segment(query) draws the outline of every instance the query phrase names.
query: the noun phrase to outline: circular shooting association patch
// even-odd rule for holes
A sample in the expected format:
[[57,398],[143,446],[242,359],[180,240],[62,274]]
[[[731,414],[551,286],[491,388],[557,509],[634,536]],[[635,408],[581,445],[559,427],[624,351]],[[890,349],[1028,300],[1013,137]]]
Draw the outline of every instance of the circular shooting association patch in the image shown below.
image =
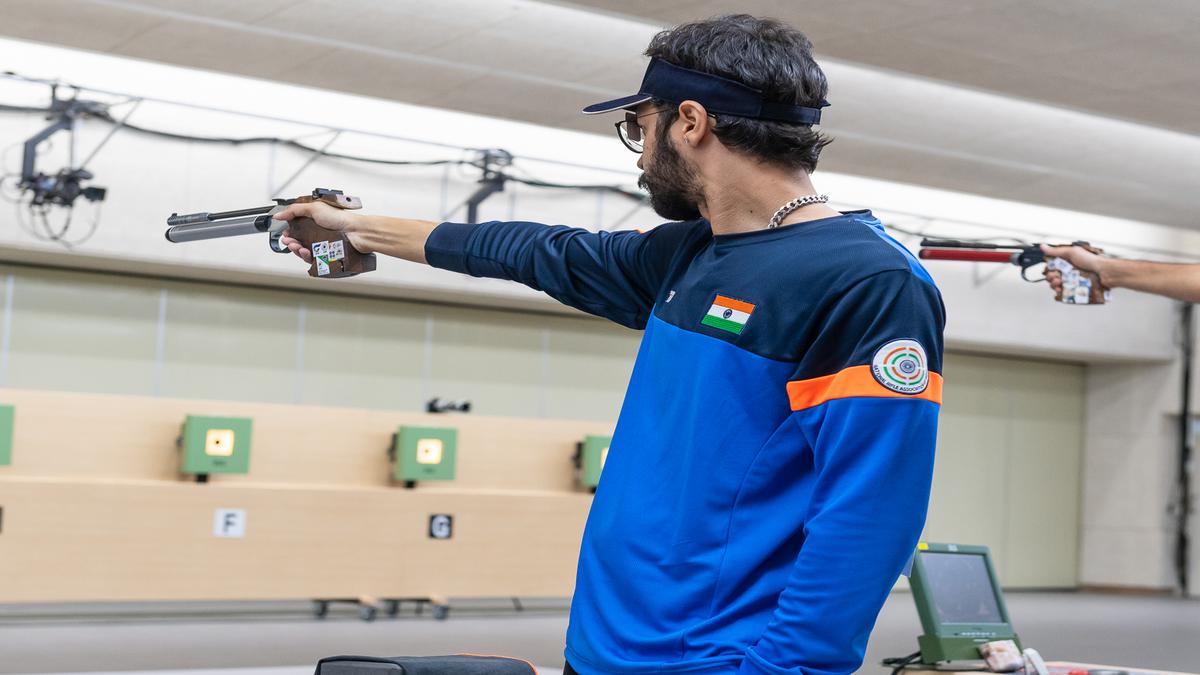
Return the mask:
[[878,349],[872,360],[872,373],[877,381],[886,388],[901,394],[914,395],[926,390],[929,380],[928,362],[925,351],[919,342],[909,339],[899,339],[887,343]]

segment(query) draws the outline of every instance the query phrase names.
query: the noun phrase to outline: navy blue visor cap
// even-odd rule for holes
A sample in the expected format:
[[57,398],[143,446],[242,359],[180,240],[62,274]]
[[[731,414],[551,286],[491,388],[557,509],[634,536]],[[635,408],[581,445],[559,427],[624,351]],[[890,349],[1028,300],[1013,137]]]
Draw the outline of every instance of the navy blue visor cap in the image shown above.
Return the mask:
[[657,58],[651,58],[638,93],[591,105],[583,109],[583,114],[600,114],[622,109],[631,109],[644,102],[654,99],[676,102],[695,100],[712,113],[809,125],[820,124],[821,109],[830,104],[822,99],[820,107],[809,107],[763,100],[763,92],[734,80],[677,66]]

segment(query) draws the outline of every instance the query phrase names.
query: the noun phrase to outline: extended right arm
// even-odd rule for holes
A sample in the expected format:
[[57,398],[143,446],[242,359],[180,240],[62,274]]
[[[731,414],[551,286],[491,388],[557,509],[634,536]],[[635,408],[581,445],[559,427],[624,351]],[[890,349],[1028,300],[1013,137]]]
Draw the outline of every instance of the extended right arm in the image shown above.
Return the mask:
[[[324,228],[344,232],[353,247],[363,253],[379,253],[419,263],[425,263],[425,243],[438,224],[430,221],[361,214],[346,210],[336,209],[320,203],[292,204],[285,210],[273,215],[272,219],[288,221],[301,216],[311,218]],[[307,263],[311,263],[311,252],[285,233],[280,242]]]
[[[551,226],[528,222],[446,223],[341,213],[336,215],[319,206],[310,210],[293,207],[273,217],[286,220],[301,214],[315,218],[322,226],[346,231],[352,245],[361,251],[381,253],[475,276],[509,279],[544,292],[563,303],[632,328],[644,327],[659,289],[675,255],[685,248],[685,242],[702,240],[709,231],[704,223],[675,223],[661,226],[645,234],[633,231],[597,232],[557,225]],[[283,242],[305,260],[308,252],[288,237]]]

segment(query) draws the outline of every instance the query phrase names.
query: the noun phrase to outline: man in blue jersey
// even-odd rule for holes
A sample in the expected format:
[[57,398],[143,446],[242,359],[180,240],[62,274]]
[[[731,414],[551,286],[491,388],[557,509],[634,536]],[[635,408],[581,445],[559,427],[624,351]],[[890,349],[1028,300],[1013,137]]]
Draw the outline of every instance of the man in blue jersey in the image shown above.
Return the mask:
[[[647,232],[602,232],[525,222],[439,223],[356,214],[315,204],[291,206],[280,218],[308,215],[325,227],[346,231],[354,247],[477,276],[511,279],[531,286],[571,306],[645,332],[584,534],[566,644],[567,672],[594,675],[649,673],[756,675],[851,673],[858,668],[878,612],[914,549],[926,515],[941,394],[943,306],[933,282],[908,251],[887,236],[869,211],[842,213],[827,207],[809,178],[827,141],[816,129],[828,86],[803,33],[776,21],[736,14],[688,24],[657,34],[646,53],[650,61],[639,93],[586,108],[585,113],[620,112],[619,137],[635,153],[654,209],[670,221]],[[288,246],[308,262],[311,253],[289,238]]]

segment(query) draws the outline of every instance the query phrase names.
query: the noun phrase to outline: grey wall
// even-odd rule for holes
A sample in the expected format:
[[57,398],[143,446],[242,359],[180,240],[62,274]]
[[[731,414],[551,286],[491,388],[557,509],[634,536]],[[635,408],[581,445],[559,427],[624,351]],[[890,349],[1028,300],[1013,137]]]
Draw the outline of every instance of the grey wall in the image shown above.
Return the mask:
[[1001,582],[1010,587],[1072,587],[1077,584],[1084,432],[1085,367],[1080,365],[951,353],[945,360],[944,373],[946,382],[931,503],[926,535],[928,540],[958,543],[980,543],[990,546]]
[[[1086,460],[1081,581],[1088,585],[1146,587],[1169,589],[1175,587],[1174,557],[1176,524],[1169,508],[1177,496],[1175,482],[1178,469],[1179,444],[1178,421],[1182,367],[1176,363],[1164,365],[1113,365],[1088,369]],[[1192,594],[1200,596],[1200,550],[1196,538],[1200,533],[1194,514],[1192,518]],[[1193,407],[1197,399],[1197,389],[1193,389]],[[1196,485],[1194,467],[1192,485]]]
[[365,299],[16,267],[1,267],[5,304],[0,345],[0,385],[7,387],[414,410],[432,396],[471,400],[480,414],[580,419],[615,420],[641,334],[614,325],[585,318],[458,308],[380,299]]

